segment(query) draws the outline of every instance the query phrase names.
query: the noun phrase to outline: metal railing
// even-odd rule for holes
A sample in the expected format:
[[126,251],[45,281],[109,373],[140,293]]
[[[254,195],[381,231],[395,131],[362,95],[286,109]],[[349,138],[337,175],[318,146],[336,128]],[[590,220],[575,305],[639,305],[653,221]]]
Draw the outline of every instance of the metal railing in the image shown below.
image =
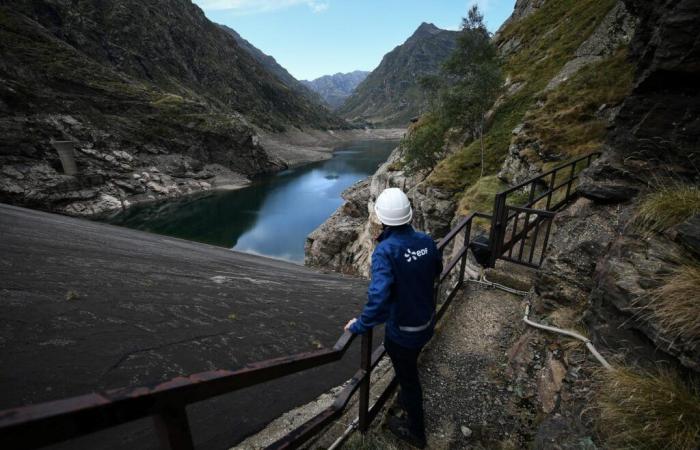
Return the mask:
[[[186,408],[191,404],[340,360],[349,348],[355,337],[351,332],[344,332],[333,347],[249,364],[238,370],[214,370],[176,378],[151,386],[123,388],[0,411],[0,448],[15,449],[32,449],[82,436],[129,422],[151,416],[162,447],[177,450],[188,450],[194,448]],[[352,396],[359,388],[359,429],[365,432],[397,385],[393,379],[383,390],[373,405],[369,406],[370,375],[385,353],[383,344],[372,350],[372,330],[361,336],[361,358],[358,370],[337,396],[333,405],[268,447],[273,449],[296,448],[343,414]],[[440,252],[460,234],[465,233],[462,245],[437,279],[435,289],[435,302],[438,303],[441,291],[447,295],[437,308],[436,321],[440,319],[463,283],[472,222],[475,217],[492,218],[482,213],[473,213],[463,219],[438,245]],[[459,273],[453,286],[444,286],[459,264]]]
[[[494,200],[493,216],[490,233],[490,267],[494,266],[497,258],[535,268],[540,267],[545,257],[550,234],[552,221],[556,211],[571,201],[575,193],[575,184],[581,171],[590,166],[593,159],[599,156],[601,152],[594,152],[571,161],[498,193]],[[518,228],[521,218],[523,223],[521,229]]]

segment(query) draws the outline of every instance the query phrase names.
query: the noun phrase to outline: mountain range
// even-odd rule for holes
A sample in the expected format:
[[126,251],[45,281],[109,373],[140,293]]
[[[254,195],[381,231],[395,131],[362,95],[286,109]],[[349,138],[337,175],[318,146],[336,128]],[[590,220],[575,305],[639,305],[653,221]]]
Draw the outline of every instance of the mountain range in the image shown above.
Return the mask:
[[420,78],[438,72],[442,64],[454,50],[458,31],[443,30],[430,23],[422,23],[406,41],[384,56],[378,67],[370,73],[354,92],[336,112],[351,122],[379,127],[386,126],[407,126],[411,118],[420,114],[426,102],[424,94],[419,85]]
[[[0,201],[73,214],[88,215],[126,207],[136,202],[176,197],[221,186],[234,186],[247,178],[313,159],[304,148],[317,145],[319,139],[342,139],[338,133],[324,133],[369,124],[375,127],[396,125],[402,128],[420,109],[422,98],[416,83],[422,74],[435,72],[453,46],[453,33],[422,24],[410,39],[384,57],[382,63],[357,86],[366,73],[337,74],[302,84],[274,60],[229,28],[209,21],[199,7],[186,0],[90,0],[71,2],[7,0],[0,7],[0,114]],[[66,176],[52,141],[65,139],[74,143],[79,176]],[[337,105],[355,88],[339,112],[356,122],[353,126],[323,104]],[[272,135],[301,142],[277,143]]]
[[365,79],[370,72],[357,70],[349,73],[337,73],[333,75],[326,75],[310,81],[306,80],[300,82],[320,95],[321,97],[332,110],[339,108],[353,92],[358,85]]
[[244,50],[271,73],[287,86],[316,104],[315,106],[321,106],[324,100],[320,94],[308,86],[306,81],[299,81],[293,76],[271,56],[266,54],[242,37],[236,31],[229,27],[224,25],[218,25],[233,37],[239,45]]

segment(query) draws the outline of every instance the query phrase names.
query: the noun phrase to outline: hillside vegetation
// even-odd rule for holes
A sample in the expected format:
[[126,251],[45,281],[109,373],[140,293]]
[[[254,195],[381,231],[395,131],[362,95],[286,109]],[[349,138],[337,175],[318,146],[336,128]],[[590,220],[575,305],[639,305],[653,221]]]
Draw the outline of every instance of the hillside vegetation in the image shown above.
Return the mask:
[[[603,105],[609,106],[620,102],[631,88],[632,66],[626,62],[624,50],[593,65],[586,67],[552,90],[544,91],[548,83],[569,61],[575,58],[575,52],[591,34],[615,4],[615,0],[551,0],[535,12],[520,20],[507,23],[495,38],[495,42],[501,49],[502,69],[506,78],[506,92],[494,106],[484,138],[485,148],[485,175],[495,175],[500,171],[514,137],[513,131],[520,123],[540,140],[538,153],[526,147],[524,153],[540,164],[560,163],[570,157],[599,147],[605,135],[604,120],[594,114]],[[438,163],[426,181],[432,185],[457,194],[460,199],[469,195],[470,188],[479,179],[481,168],[479,141],[468,140],[454,152]],[[463,209],[472,202],[466,197],[461,203]]]

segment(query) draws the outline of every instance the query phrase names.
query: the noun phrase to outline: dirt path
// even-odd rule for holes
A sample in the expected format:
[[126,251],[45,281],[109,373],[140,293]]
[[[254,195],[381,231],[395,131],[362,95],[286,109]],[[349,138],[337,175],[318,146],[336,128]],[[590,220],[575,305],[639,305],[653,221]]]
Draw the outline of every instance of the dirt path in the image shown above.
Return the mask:
[[502,372],[508,367],[507,352],[513,342],[523,331],[520,319],[524,306],[522,298],[501,291],[470,285],[466,293],[453,307],[450,315],[441,327],[440,332],[421,361],[421,372],[425,393],[426,425],[430,447],[435,449],[464,448],[479,441],[490,442],[518,439],[513,434],[516,425],[507,406],[512,392],[503,380]]

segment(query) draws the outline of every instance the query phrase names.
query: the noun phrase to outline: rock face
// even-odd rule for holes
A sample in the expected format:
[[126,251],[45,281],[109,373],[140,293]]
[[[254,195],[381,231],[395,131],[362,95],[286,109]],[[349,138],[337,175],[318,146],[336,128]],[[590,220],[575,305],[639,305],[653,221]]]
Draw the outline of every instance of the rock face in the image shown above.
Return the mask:
[[418,84],[421,77],[436,73],[454,49],[458,32],[438,29],[434,24],[423,23],[408,40],[385,55],[378,67],[369,74],[337,112],[350,121],[380,126],[396,126],[405,127],[411,119],[421,113],[425,102],[424,95]]
[[609,12],[586,41],[582,43],[575,53],[575,58],[567,62],[557,75],[550,81],[544,90],[552,90],[584,66],[603,59],[604,57],[613,55],[621,46],[629,43],[636,26],[636,20],[629,12],[623,2],[618,2]]
[[[634,92],[625,99],[615,120],[604,155],[582,174],[578,191],[584,198],[556,219],[558,227],[553,233],[550,253],[539,275],[536,288],[540,296],[540,311],[552,311],[564,307],[585,307],[584,320],[596,345],[621,357],[626,361],[652,368],[660,361],[696,372],[700,371],[700,350],[696,343],[687,341],[681,336],[671,336],[645,311],[650,301],[649,290],[659,286],[664,275],[672,272],[681,262],[683,255],[697,257],[699,227],[697,215],[662,234],[641,235],[631,223],[641,195],[649,191],[650,181],[668,176],[674,180],[697,181],[692,162],[697,158],[697,124],[698,86],[687,80],[698,77],[698,46],[692,30],[700,14],[700,5],[695,2],[676,2],[654,3],[625,1],[627,8],[638,17],[639,24],[629,46],[637,67]],[[656,145],[663,142],[663,150]]]
[[[285,164],[269,155],[261,145],[256,130],[263,129],[272,132],[298,127],[327,128],[344,126],[344,122],[292,90],[240,48],[232,36],[206,19],[199,8],[184,0],[161,0],[153,2],[95,0],[86,2],[12,1],[0,5],[0,129],[4,138],[0,144],[0,201],[66,212],[87,214],[124,205],[128,202],[167,197],[210,188],[216,178],[241,181],[248,176],[280,169]],[[50,140],[74,140],[79,176],[64,176]]]
[[528,16],[534,12],[542,6],[547,0],[516,0],[514,7],[513,13],[509,17],[501,26],[499,29],[499,32],[507,26],[512,22],[520,20]]
[[700,70],[700,44],[696,38],[697,25],[700,20],[700,3],[692,0],[649,2],[642,0],[625,0],[626,7],[639,18],[640,24],[630,45],[630,52],[637,64],[636,84],[632,93],[624,102],[617,118],[613,139],[615,146],[626,156],[636,156],[643,159],[688,166],[689,158],[697,163],[700,136],[700,86],[697,81]]
[[370,72],[362,71],[357,70],[349,73],[339,73],[323,76],[310,81],[302,79],[302,83],[310,89],[319,94],[326,103],[333,109],[338,109],[354,91],[359,84],[365,79]]

